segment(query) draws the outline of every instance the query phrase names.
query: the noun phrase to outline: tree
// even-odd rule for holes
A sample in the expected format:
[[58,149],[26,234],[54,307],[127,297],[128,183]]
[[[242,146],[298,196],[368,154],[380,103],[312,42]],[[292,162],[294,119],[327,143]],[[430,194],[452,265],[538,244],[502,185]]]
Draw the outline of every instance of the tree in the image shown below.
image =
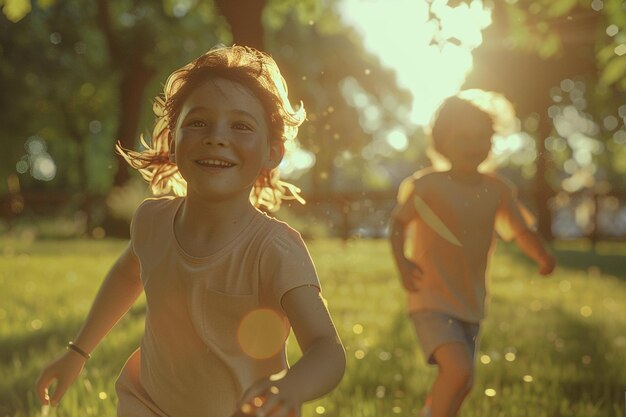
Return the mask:
[[252,47],[261,50],[265,50],[264,41],[264,30],[262,22],[262,13],[266,5],[266,0],[214,0],[221,14],[225,17],[229,24],[233,39],[233,43]]
[[[525,120],[531,115],[539,121],[534,133],[537,151],[535,181],[535,201],[538,212],[539,229],[543,236],[551,238],[551,219],[548,202],[553,193],[549,178],[553,168],[546,147],[546,141],[554,127],[547,111],[554,102],[549,92],[564,79],[582,77],[606,93],[619,83],[619,90],[625,87],[618,74],[626,73],[623,57],[599,58],[595,53],[605,51],[611,41],[602,36],[607,23],[616,18],[612,13],[620,1],[607,1],[604,12],[599,12],[589,8],[588,3],[575,0],[530,1],[494,3],[493,23],[484,34],[485,43],[475,51],[474,70],[467,80],[466,87],[475,87],[502,92],[513,101],[521,119]],[[603,74],[598,80],[597,73]],[[624,19],[622,12],[619,19]]]

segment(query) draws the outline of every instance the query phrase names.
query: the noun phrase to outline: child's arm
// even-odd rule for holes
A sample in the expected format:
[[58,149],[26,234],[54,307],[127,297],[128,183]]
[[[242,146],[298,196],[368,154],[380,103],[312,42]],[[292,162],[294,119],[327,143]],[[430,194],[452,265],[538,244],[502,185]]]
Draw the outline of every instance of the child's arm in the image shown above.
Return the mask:
[[525,254],[536,262],[539,266],[539,273],[542,275],[550,275],[556,266],[555,258],[550,254],[537,234],[531,230],[527,229],[520,233],[515,237],[515,241],[518,246]]
[[[130,244],[120,256],[107,275],[93,303],[88,316],[73,343],[86,353],[93,351],[98,344],[110,330],[129,309],[140,294],[143,289],[139,273],[139,263]],[[42,403],[48,403],[46,392],[51,383],[56,380],[57,384],[49,399],[51,404],[56,405],[60,400],[69,386],[79,375],[86,361],[85,357],[73,350],[69,350],[45,367],[37,379],[36,386],[37,393]]]
[[491,176],[492,182],[494,179],[501,189],[501,202],[497,212],[495,225],[497,233],[505,240],[514,240],[520,249],[529,257],[539,265],[539,271],[541,275],[549,275],[555,267],[555,261],[553,256],[549,252],[537,234],[531,229],[531,225],[534,221],[531,214],[524,208],[517,198],[517,192],[515,187],[507,181],[497,176]]
[[311,286],[301,286],[287,292],[282,299],[282,305],[288,317],[303,355],[288,371],[282,379],[275,381],[263,380],[256,383],[243,395],[240,405],[248,404],[256,397],[264,398],[264,404],[253,414],[260,416],[299,416],[300,404],[318,398],[331,391],[340,381],[345,371],[346,359],[343,347],[318,288]]
[[404,288],[409,291],[418,291],[418,283],[421,278],[421,269],[413,262],[406,258],[405,253],[405,244],[406,238],[405,233],[407,224],[396,217],[392,217],[390,224],[390,235],[389,237],[391,245],[393,257],[400,274]]

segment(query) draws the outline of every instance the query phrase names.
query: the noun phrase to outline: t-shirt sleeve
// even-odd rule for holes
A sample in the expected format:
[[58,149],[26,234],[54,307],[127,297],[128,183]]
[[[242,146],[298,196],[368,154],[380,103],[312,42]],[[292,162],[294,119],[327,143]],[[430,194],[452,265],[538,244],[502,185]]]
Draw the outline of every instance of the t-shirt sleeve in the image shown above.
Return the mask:
[[284,294],[293,289],[303,286],[314,286],[320,291],[321,287],[315,267],[306,246],[299,233],[292,229],[279,231],[270,241],[261,256],[261,282],[264,296],[270,298],[269,303],[277,307],[281,307],[281,301]]
[[496,216],[495,229],[498,235],[505,241],[510,241],[514,239],[520,234],[534,228],[535,221],[534,217],[522,204],[518,199],[516,189],[510,184],[501,181],[502,187],[501,199]]
[[137,253],[136,244],[137,246],[138,237],[141,233],[142,225],[142,219],[145,215],[146,205],[146,200],[144,200],[136,209],[132,217],[130,224],[130,238],[131,246],[134,252]]
[[399,187],[397,197],[397,203],[391,214],[392,218],[400,221],[403,223],[408,224],[417,215],[414,203],[416,192],[415,180],[412,176],[402,181]]
[[131,220],[130,227],[130,239],[133,250],[137,255],[137,245],[141,243],[145,238],[149,229],[148,220],[151,208],[155,203],[156,199],[148,198],[143,201],[136,209]]

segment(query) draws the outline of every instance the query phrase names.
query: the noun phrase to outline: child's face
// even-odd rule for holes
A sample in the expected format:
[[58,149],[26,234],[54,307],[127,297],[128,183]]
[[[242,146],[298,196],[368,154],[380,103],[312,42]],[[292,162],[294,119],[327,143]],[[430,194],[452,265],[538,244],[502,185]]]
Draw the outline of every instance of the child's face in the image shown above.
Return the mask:
[[195,193],[211,200],[222,200],[234,197],[248,198],[251,189],[262,170],[276,167],[282,156],[280,142],[277,140],[270,143],[265,111],[260,101],[250,90],[238,83],[222,78],[208,79],[194,89],[182,106],[173,136],[174,141],[173,158],[181,174],[187,182],[188,194]]
[[492,129],[487,127],[483,122],[466,121],[462,126],[453,126],[446,132],[448,133],[440,146],[440,151],[443,156],[447,158],[453,169],[461,171],[476,171],[477,167],[488,157],[491,147],[491,138],[493,134]]

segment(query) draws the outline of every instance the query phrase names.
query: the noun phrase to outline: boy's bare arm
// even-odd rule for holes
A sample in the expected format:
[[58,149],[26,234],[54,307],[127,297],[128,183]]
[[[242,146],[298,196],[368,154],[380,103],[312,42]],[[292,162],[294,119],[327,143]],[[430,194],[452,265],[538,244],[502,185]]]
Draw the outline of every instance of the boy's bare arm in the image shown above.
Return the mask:
[[530,230],[526,230],[515,237],[515,242],[522,251],[539,265],[539,273],[542,275],[550,275],[556,266],[556,262],[552,254],[547,249],[544,244],[536,233]]
[[403,222],[393,216],[390,222],[390,235],[389,237],[391,245],[393,257],[401,277],[403,286],[409,291],[418,291],[418,283],[421,277],[421,270],[417,265],[406,258],[405,253],[405,242],[406,238],[405,233],[407,225]]
[[[346,359],[344,350],[318,288],[310,286],[302,286],[289,291],[282,297],[282,304],[291,324],[303,355],[289,370],[283,378],[275,381],[258,381],[244,395],[240,403],[240,408],[248,404],[257,396],[265,398],[264,404],[256,411],[256,415],[271,416],[299,410],[301,404],[320,397],[331,391],[341,380],[345,371]],[[283,415],[300,415],[296,413]]]
[[[128,311],[143,289],[139,274],[139,263],[130,244],[120,256],[107,275],[93,303],[87,318],[77,336],[73,341],[77,347],[87,353],[91,352],[124,314]],[[37,392],[42,402],[47,403],[46,390],[53,381],[57,379],[57,385],[49,400],[53,404],[58,403],[68,387],[76,378],[82,369],[86,360],[82,355],[73,350],[69,350],[43,369],[36,383]]]

